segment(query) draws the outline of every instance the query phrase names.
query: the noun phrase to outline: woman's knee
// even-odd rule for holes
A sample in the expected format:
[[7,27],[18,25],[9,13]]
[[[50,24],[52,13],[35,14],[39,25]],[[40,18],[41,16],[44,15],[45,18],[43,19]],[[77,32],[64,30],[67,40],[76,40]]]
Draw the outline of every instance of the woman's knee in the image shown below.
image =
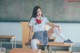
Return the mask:
[[31,41],[31,45],[32,49],[38,49],[37,45],[38,43],[39,42],[35,39],[32,39]]
[[31,40],[32,45],[33,43],[37,44],[37,41],[34,39]]
[[37,39],[33,39],[32,38],[31,43],[34,43],[37,44],[41,42]]

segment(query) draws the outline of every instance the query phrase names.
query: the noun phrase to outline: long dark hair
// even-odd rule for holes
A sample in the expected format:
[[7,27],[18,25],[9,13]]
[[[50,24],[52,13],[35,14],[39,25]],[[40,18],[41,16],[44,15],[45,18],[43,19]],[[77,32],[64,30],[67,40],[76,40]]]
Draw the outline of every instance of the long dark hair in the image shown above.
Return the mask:
[[[39,6],[35,6],[33,9],[32,15],[30,19],[31,20],[32,17],[36,18],[37,14],[37,10],[42,8]],[[43,12],[42,15],[43,17]],[[31,21],[29,21],[29,22],[30,22]]]
[[33,17],[36,18],[37,14],[37,10],[42,8],[39,7],[41,6],[35,6],[33,9],[33,10],[31,18]]

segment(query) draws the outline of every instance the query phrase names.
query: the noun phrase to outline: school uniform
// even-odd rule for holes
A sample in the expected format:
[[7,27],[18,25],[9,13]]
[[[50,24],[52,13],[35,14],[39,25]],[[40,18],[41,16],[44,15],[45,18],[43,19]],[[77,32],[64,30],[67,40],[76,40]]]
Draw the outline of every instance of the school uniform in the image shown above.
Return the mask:
[[[36,18],[32,17],[32,19],[30,21],[29,26],[33,26],[33,30],[34,34],[32,38],[31,45],[31,46],[33,49],[37,49],[37,45],[36,40],[33,39],[38,39],[42,44],[46,46],[48,42],[48,38],[47,31],[46,32],[45,27],[49,21],[48,20],[46,17],[41,17],[41,22],[42,20],[41,24],[39,24],[36,22]],[[35,43],[34,44],[34,42],[35,42]]]

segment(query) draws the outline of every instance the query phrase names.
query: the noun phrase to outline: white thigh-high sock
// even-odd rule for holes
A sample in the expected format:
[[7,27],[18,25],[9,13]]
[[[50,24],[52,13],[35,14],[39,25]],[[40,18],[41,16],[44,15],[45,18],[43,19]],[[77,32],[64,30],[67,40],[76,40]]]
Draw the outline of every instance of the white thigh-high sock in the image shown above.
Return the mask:
[[53,29],[54,33],[56,33],[60,38],[64,40],[68,40],[67,37],[66,38],[64,34],[61,34],[63,33],[59,31],[57,27],[54,27]]
[[[38,41],[40,40],[34,39],[31,40],[31,45],[32,49],[38,49],[37,44],[41,42]],[[39,49],[38,53],[41,53],[41,49]]]
[[34,49],[38,49],[37,44],[37,40],[36,39],[32,39],[31,42],[31,48]]

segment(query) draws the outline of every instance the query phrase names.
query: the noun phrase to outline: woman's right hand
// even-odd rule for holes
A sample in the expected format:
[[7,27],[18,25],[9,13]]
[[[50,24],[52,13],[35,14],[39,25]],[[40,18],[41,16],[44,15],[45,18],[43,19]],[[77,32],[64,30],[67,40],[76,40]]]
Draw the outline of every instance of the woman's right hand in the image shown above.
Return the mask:
[[31,39],[29,39],[29,41],[24,44],[26,45],[30,45],[31,41]]

